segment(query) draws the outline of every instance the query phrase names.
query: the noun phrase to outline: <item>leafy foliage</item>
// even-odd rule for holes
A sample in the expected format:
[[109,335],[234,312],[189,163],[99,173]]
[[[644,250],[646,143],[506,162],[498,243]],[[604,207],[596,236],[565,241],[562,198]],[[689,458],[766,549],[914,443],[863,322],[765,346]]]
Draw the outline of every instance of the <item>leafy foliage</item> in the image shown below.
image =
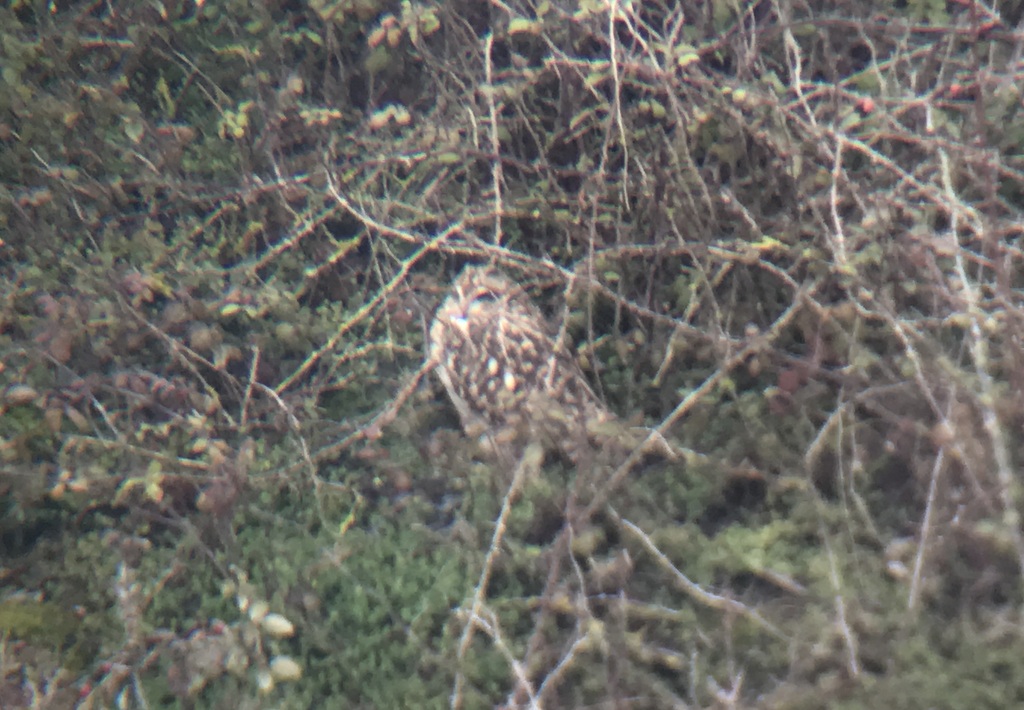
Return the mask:
[[[386,2],[351,0],[258,4],[229,1],[108,4],[25,0],[0,7],[0,561],[0,707],[280,706],[459,707],[599,705],[786,708],[1014,706],[1022,695],[1009,670],[1019,655],[1024,546],[1020,525],[1021,328],[1022,142],[1021,11],[967,3],[908,2],[883,9],[856,3]],[[492,260],[530,289],[611,408],[628,424],[656,428],[682,455],[672,460],[613,460],[605,450],[574,466],[538,450],[508,462],[464,435],[427,377],[423,330],[460,265]]]

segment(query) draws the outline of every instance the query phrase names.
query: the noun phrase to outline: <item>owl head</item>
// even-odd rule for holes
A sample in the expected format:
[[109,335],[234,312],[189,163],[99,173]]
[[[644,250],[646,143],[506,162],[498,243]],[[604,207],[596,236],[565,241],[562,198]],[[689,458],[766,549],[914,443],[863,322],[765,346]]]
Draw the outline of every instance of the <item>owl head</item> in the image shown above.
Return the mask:
[[504,323],[529,321],[534,327],[543,322],[543,317],[523,288],[492,266],[474,266],[465,267],[455,281],[451,293],[439,310],[437,316],[464,337],[469,338],[481,329],[499,327]]

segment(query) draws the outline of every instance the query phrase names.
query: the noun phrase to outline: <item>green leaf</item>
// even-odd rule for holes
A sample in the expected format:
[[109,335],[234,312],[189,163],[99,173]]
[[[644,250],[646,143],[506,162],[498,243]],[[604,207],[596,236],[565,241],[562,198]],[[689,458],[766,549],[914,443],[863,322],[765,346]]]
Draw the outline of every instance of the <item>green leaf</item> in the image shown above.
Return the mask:
[[541,31],[541,23],[527,18],[514,18],[509,24],[508,31],[510,35],[522,33],[537,34]]

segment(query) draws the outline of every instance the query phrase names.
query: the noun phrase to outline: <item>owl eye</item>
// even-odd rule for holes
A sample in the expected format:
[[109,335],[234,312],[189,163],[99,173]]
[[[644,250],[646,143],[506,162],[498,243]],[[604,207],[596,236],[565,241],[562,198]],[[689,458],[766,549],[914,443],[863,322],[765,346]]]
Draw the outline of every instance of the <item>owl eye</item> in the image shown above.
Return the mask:
[[477,302],[492,303],[496,302],[500,300],[499,294],[487,290],[483,290],[474,294],[473,300]]

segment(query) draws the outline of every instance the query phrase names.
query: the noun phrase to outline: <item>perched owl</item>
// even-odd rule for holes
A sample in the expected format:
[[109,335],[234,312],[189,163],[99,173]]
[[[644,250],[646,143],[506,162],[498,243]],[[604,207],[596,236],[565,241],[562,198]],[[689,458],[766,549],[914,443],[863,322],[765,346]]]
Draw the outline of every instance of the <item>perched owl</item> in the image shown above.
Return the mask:
[[430,329],[430,355],[440,379],[459,413],[464,430],[475,437],[485,433],[500,443],[539,437],[574,458],[578,446],[593,430],[594,425],[614,419],[592,390],[571,355],[553,338],[546,320],[522,287],[491,266],[468,266],[458,275],[449,294],[437,311]]

